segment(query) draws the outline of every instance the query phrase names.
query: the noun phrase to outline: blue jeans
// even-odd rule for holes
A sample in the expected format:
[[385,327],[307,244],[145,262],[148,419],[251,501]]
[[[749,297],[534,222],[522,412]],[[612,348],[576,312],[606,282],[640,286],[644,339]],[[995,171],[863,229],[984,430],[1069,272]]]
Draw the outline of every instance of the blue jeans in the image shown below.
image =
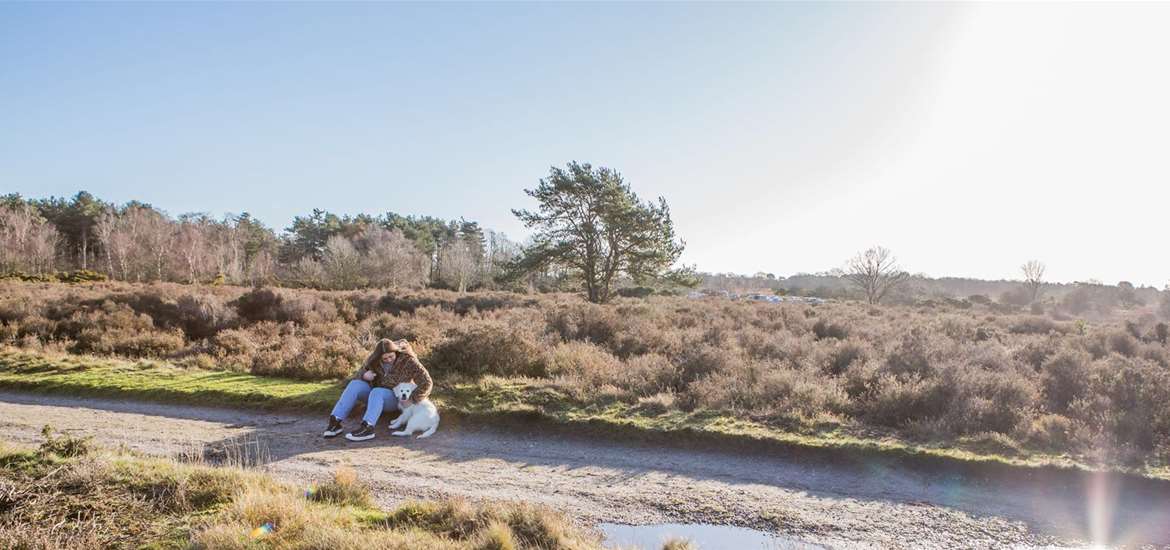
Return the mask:
[[341,420],[346,418],[358,401],[366,400],[366,409],[363,419],[369,426],[374,426],[384,409],[392,409],[397,407],[397,398],[390,389],[380,387],[371,389],[370,384],[361,380],[351,380],[346,387],[336,404],[331,415]]

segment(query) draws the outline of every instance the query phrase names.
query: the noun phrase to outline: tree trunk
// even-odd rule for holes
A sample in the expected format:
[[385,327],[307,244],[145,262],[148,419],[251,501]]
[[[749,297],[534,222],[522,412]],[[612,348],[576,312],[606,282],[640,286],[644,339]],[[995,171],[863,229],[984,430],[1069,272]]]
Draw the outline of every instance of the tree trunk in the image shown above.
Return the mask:
[[88,239],[88,226],[83,222],[81,230],[81,250],[80,267],[83,271],[87,269]]

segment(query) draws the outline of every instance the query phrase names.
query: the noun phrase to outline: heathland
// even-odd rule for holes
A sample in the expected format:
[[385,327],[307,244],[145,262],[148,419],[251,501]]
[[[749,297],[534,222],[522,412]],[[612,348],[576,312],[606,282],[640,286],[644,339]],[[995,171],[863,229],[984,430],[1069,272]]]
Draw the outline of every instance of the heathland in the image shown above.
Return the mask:
[[439,383],[435,398],[458,415],[510,412],[545,421],[622,426],[621,434],[664,431],[809,445],[930,454],[1021,463],[1102,466],[1164,477],[1170,453],[1170,347],[1166,326],[1147,312],[1087,320],[1058,315],[1008,312],[994,304],[951,299],[913,305],[871,306],[836,301],[815,305],[669,297],[621,298],[600,306],[569,294],[387,290],[330,291],[167,284],[92,283],[74,284],[0,281],[0,340],[9,347],[0,361],[0,386],[22,389],[180,398],[245,405],[324,410],[377,337],[408,338]]

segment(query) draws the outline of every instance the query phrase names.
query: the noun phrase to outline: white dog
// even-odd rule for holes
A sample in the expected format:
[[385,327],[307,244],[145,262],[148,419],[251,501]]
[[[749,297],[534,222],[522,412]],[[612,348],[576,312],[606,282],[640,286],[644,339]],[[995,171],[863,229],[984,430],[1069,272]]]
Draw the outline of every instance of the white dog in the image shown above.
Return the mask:
[[402,412],[400,416],[388,426],[392,429],[396,429],[405,424],[405,428],[400,431],[395,431],[390,435],[399,436],[408,436],[418,431],[424,431],[418,438],[429,437],[437,430],[440,418],[435,405],[428,399],[423,399],[420,403],[414,404],[409,400],[410,396],[417,387],[415,383],[405,382],[397,385],[393,390],[398,400],[398,406]]

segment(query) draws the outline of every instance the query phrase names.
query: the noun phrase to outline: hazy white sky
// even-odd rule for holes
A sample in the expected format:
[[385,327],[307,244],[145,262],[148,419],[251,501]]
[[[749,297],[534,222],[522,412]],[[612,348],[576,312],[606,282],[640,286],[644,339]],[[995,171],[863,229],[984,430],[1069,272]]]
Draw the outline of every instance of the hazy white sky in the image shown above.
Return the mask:
[[[984,277],[1014,276],[1021,261],[1034,256],[1049,263],[1049,275],[1056,280],[1099,278],[1111,283],[1121,279],[1160,285],[1170,279],[1170,161],[1170,6],[1077,6],[984,4],[967,8],[937,45],[938,54],[920,93],[902,121],[881,138],[897,144],[832,178],[848,188],[838,212],[848,224],[836,224],[825,244],[834,251],[858,245],[859,235],[894,249],[908,268],[936,274],[969,274]],[[808,213],[809,224],[831,211],[826,203]]]
[[144,200],[170,211],[251,212],[278,229],[315,207],[347,213],[388,211],[474,219],[521,239],[525,233],[508,210],[531,205],[523,194],[553,165],[578,160],[619,168],[643,197],[666,196],[688,247],[683,260],[707,271],[796,273],[838,268],[857,251],[877,243],[893,249],[907,270],[935,275],[1017,278],[1019,265],[1032,257],[1047,262],[1052,280],[1126,280],[1160,287],[1170,281],[1170,69],[1170,5],[1164,4],[684,4],[3,4],[0,16],[0,191],[35,196],[70,195],[83,188],[112,201]]

